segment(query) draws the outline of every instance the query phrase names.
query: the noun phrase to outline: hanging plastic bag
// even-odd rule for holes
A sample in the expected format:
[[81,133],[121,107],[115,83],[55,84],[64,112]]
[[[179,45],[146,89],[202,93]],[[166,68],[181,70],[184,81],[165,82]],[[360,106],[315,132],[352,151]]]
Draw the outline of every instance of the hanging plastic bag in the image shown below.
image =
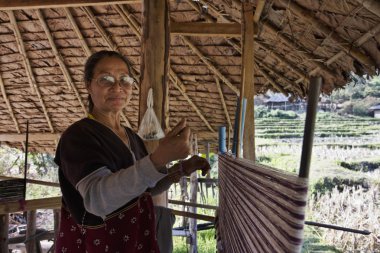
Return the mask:
[[144,140],[157,140],[162,138],[165,136],[157,117],[154,111],[153,106],[153,92],[152,88],[150,88],[148,93],[147,102],[147,109],[142,120],[138,131],[138,135]]

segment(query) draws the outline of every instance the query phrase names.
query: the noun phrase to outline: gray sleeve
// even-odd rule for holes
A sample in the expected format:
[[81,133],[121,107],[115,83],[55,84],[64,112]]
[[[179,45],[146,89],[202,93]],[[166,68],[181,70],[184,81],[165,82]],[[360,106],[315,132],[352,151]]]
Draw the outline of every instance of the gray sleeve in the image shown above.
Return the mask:
[[167,174],[159,173],[153,164],[149,155],[137,161],[134,165],[124,169],[119,170],[118,172],[112,173],[108,168],[104,167],[98,169],[78,182],[76,186],[84,201],[84,205],[87,211],[103,218],[108,214],[116,210],[128,202],[142,194],[148,188],[152,188]]
[[165,191],[167,191],[174,182],[172,181],[170,177],[166,176],[157,183],[151,190],[152,197],[159,194]]

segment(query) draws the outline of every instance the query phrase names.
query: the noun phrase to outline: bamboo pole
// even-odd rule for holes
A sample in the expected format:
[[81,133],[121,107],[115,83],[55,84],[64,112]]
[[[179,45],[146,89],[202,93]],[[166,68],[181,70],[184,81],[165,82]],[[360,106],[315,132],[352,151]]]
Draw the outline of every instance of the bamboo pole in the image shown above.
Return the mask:
[[6,93],[5,88],[1,74],[0,75],[0,87],[1,93],[3,97],[3,99],[7,107],[9,113],[15,126],[17,133],[20,133],[20,130],[19,125],[13,111],[13,109],[8,98]]
[[224,97],[218,77],[215,77],[215,81],[217,86],[218,92],[221,99],[222,104],[223,108],[229,128],[232,129],[232,125],[229,113],[227,107]]
[[265,6],[266,0],[258,0],[257,3],[253,19],[253,20],[256,25],[259,21],[263,10]]
[[52,124],[42,97],[38,87],[29,61],[21,35],[20,31],[17,24],[17,20],[16,19],[13,11],[9,11],[8,13],[9,19],[10,17],[10,22],[14,29],[13,28],[16,39],[16,41],[19,51],[20,55],[21,54],[28,79],[32,92],[35,92],[37,96],[43,110],[44,115],[48,125],[51,132],[54,133],[54,129]]
[[82,47],[84,51],[87,56],[90,56],[92,53],[85,40],[73,16],[72,15],[70,8],[66,7],[64,9],[67,17],[72,26],[73,29],[75,33],[78,37]]

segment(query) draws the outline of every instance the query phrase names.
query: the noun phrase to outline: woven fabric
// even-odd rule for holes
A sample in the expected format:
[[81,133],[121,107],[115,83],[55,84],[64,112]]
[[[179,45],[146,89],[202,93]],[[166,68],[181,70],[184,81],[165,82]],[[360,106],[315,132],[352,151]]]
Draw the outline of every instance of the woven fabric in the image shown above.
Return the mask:
[[305,210],[307,195],[307,179],[301,178],[295,175],[266,166],[258,164],[248,160],[232,157],[228,155],[219,155],[219,175],[220,197],[217,229],[224,252],[257,252],[261,253],[286,252],[300,252],[302,247]]

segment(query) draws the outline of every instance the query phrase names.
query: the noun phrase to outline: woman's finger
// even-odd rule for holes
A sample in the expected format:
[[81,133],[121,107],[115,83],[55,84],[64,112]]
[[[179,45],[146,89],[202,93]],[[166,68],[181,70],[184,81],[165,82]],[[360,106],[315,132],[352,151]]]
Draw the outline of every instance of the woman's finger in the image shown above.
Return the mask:
[[179,134],[183,129],[185,126],[186,128],[186,119],[183,118],[178,124],[177,122],[177,125],[166,135],[169,137],[175,136]]

